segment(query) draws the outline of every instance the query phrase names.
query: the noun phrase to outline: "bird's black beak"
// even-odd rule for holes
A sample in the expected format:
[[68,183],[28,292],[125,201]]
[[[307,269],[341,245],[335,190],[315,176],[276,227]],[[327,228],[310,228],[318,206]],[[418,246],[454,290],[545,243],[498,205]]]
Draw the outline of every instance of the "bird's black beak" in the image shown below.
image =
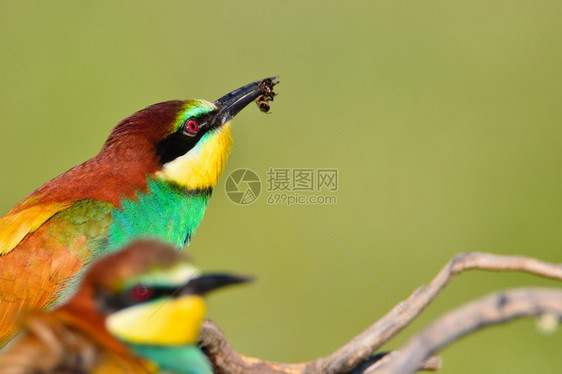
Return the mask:
[[276,79],[279,77],[275,76],[248,84],[233,91],[227,94],[214,102],[217,109],[213,119],[212,127],[217,127],[222,125],[230,120],[249,104],[253,101],[263,97],[272,101],[275,94],[272,87],[279,83]]
[[230,285],[252,282],[253,278],[239,276],[230,274],[207,274],[189,280],[180,290],[179,295],[188,295],[186,294],[203,295],[213,290]]

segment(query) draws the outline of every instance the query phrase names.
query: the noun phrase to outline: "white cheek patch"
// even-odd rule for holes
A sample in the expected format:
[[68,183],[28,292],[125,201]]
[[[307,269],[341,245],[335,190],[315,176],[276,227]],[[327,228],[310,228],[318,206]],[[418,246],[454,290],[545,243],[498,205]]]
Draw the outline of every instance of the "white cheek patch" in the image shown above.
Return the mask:
[[170,269],[166,270],[166,278],[170,280],[173,284],[180,284],[180,285],[185,283],[194,277],[199,276],[200,272],[198,269],[193,266],[185,264],[180,264],[182,265],[177,265]]
[[195,147],[190,150],[185,154],[163,165],[163,170],[162,172],[166,175],[178,175],[184,171],[185,165],[191,164],[201,158],[201,145],[199,142]]
[[136,277],[131,280],[131,285],[138,284],[147,284],[153,286],[162,286],[166,287],[175,286],[179,287],[183,285],[191,279],[198,276],[201,272],[195,267],[186,263],[182,263],[173,266],[173,267],[162,270],[160,269],[154,270],[145,274],[140,277]]

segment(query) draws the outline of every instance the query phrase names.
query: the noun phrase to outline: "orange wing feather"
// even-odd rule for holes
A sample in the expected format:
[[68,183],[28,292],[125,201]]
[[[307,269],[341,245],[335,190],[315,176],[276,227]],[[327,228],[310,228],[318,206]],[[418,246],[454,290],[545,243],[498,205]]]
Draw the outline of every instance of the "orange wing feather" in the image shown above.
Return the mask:
[[30,309],[42,309],[48,306],[58,295],[58,291],[65,282],[82,269],[84,262],[77,254],[69,252],[68,247],[74,245],[79,245],[85,238],[75,237],[72,244],[55,240],[57,231],[66,229],[59,220],[54,219],[42,225],[30,235],[25,236],[12,251],[0,257],[0,345],[12,336],[16,329],[18,315],[23,311]]
[[26,235],[33,232],[38,229],[41,225],[55,214],[71,206],[73,203],[55,203],[46,205],[37,205],[22,209],[13,209],[4,216],[0,218],[0,256],[8,254],[13,249],[17,246]]

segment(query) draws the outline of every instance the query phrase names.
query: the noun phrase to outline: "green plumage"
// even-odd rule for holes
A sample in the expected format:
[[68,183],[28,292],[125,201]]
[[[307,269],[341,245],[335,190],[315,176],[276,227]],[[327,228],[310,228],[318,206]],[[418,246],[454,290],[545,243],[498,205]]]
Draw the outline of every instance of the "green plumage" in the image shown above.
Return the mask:
[[[56,303],[63,301],[76,290],[77,282],[88,267],[88,264],[100,257],[116,251],[136,239],[158,239],[177,248],[182,248],[187,244],[202,220],[211,194],[207,192],[192,193],[171,183],[158,179],[149,178],[146,192],[140,192],[132,199],[122,201],[121,208],[115,208],[110,203],[88,200],[79,201],[70,208],[57,214],[53,218],[67,224],[54,226],[58,232],[51,231],[50,235],[68,248],[68,252],[77,254],[84,262],[86,266],[68,282],[68,287],[64,289],[57,299]],[[77,237],[86,237],[87,243],[73,241]]]
[[183,247],[189,240],[202,220],[211,192],[190,193],[185,190],[170,183],[151,178],[148,182],[148,193],[138,193],[135,199],[122,201],[121,209],[114,209],[112,213],[113,220],[109,229],[109,251],[115,251],[135,239],[142,238],[157,238],[178,248]]
[[49,229],[50,236],[54,238],[62,244],[65,245],[70,253],[75,253],[82,257],[86,258],[89,256],[87,252],[82,254],[86,249],[84,245],[78,245],[74,239],[81,237],[86,237],[88,241],[87,246],[94,256],[98,255],[108,244],[107,235],[112,220],[111,213],[114,208],[112,204],[100,201],[86,200],[81,200],[72,205],[71,207],[53,216],[52,220],[60,221],[61,225],[51,225]]
[[193,345],[181,346],[156,346],[134,345],[128,344],[129,348],[136,354],[157,364],[160,370],[159,373],[166,374],[213,374],[211,366],[207,358],[198,347]]

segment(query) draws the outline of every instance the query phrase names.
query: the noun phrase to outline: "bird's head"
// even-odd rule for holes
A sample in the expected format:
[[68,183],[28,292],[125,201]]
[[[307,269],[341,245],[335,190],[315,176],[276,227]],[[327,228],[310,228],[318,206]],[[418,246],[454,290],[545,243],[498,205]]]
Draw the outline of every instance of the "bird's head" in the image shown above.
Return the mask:
[[176,249],[160,242],[147,240],[134,242],[124,249],[95,263],[85,277],[81,291],[86,288],[99,313],[105,318],[105,326],[110,334],[122,341],[133,344],[166,346],[195,344],[205,313],[204,295],[213,290],[229,285],[248,282],[252,279],[229,274],[211,274],[199,275],[187,257]]
[[149,172],[160,178],[177,184],[189,190],[203,190],[212,189],[217,182],[224,168],[232,144],[230,122],[232,118],[253,101],[257,101],[262,111],[261,102],[274,99],[273,85],[279,83],[272,77],[246,85],[233,91],[213,102],[202,100],[170,101],[153,105],[138,112],[122,121],[114,128],[101,153],[112,158],[118,157],[122,165],[128,162],[141,163],[149,168]]

